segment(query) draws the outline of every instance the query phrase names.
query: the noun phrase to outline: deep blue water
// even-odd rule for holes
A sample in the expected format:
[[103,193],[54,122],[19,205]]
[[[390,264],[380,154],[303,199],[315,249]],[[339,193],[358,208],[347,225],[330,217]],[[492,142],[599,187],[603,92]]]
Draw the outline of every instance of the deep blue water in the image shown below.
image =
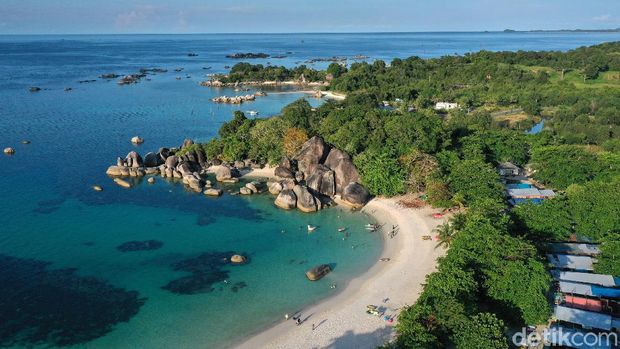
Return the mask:
[[[408,34],[182,35],[92,36],[0,36],[0,148],[14,146],[17,154],[0,158],[0,346],[67,345],[94,348],[123,347],[161,348],[176,347],[221,347],[331,293],[330,284],[342,285],[374,264],[381,250],[381,238],[360,228],[370,218],[335,208],[313,215],[276,210],[269,195],[249,197],[227,196],[215,200],[188,192],[180,185],[159,180],[155,185],[141,184],[128,191],[114,185],[103,172],[117,157],[135,149],[143,154],[162,146],[178,146],[184,138],[207,141],[236,109],[260,111],[261,117],[276,114],[285,105],[304,95],[273,93],[243,106],[214,105],[209,99],[219,94],[237,94],[229,89],[216,90],[198,86],[205,74],[223,71],[237,62],[224,57],[233,52],[262,52],[287,58],[252,60],[257,63],[292,65],[319,57],[368,55],[370,60],[416,55],[430,57],[480,50],[562,50],[620,39],[620,33],[414,33]],[[123,86],[96,78],[103,73],[129,74],[150,66],[169,69],[135,85]],[[192,280],[213,278],[213,291],[191,295],[177,294],[161,287],[180,278]],[[122,253],[115,247],[127,241],[155,239],[164,243],[161,250]],[[303,271],[317,263],[334,263],[335,271],[319,283],[306,282]],[[249,255],[250,263],[243,266],[220,265],[218,256],[234,252]],[[335,228],[348,225],[351,236],[343,241]],[[192,272],[173,268],[182,261],[200,270]],[[128,140],[138,134],[147,140],[137,148]],[[309,236],[302,227],[310,223],[321,227]],[[27,92],[30,85],[44,88],[38,93]],[[91,185],[103,185],[104,192],[93,192]],[[27,138],[32,144],[19,143]]]

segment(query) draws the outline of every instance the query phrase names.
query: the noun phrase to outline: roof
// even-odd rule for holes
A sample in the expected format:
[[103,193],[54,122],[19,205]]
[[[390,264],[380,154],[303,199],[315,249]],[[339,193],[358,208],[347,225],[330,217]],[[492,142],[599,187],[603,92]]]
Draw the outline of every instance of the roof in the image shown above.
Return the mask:
[[584,256],[579,256],[560,254],[547,254],[547,258],[551,264],[555,267],[559,268],[570,269],[581,271],[592,271],[593,269],[594,259],[590,257]]
[[535,196],[539,196],[541,195],[540,191],[536,188],[531,187],[533,188],[511,188],[507,189],[508,195],[514,197],[518,197],[523,196],[528,197]]
[[515,188],[511,186],[507,186],[507,192],[509,196],[513,197],[554,197],[556,194],[551,190],[546,189],[540,190],[534,187],[524,188]]
[[556,270],[551,272],[556,280],[562,280],[569,281],[592,284],[609,287],[613,287],[620,286],[620,282],[616,282],[615,278],[610,275],[587,273],[582,272],[564,271],[560,271]]
[[549,189],[541,189],[539,191],[542,196],[549,197],[554,197],[556,195],[554,191]]
[[593,294],[591,286],[587,284],[582,284],[564,281],[559,282],[561,293],[576,294],[588,296],[593,296]]
[[554,307],[554,317],[558,320],[579,325],[583,327],[604,330],[611,330],[612,326],[612,319],[611,315],[604,314],[582,310],[570,308],[558,305]]
[[603,298],[613,298],[617,299],[620,298],[620,289],[610,288],[605,287],[596,285],[584,284],[566,281],[560,281],[559,284],[561,293],[564,293]]
[[510,162],[503,162],[497,165],[499,166],[496,166],[500,169],[520,169],[519,167],[514,164]]
[[558,243],[551,243],[547,245],[550,251],[557,253],[569,254],[586,255],[596,255],[600,254],[600,250],[598,246],[594,244],[576,243],[571,243],[562,242]]

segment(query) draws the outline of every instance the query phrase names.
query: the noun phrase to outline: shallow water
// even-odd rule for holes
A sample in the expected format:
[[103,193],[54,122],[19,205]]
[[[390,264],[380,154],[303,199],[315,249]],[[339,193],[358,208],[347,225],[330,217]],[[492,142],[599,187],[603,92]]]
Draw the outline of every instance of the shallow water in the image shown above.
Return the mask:
[[[14,146],[17,154],[0,158],[0,346],[18,347],[64,345],[93,348],[126,347],[160,348],[179,347],[222,347],[334,292],[329,286],[335,282],[339,287],[371,266],[381,253],[381,238],[362,229],[369,217],[333,208],[314,215],[276,210],[269,194],[247,197],[225,195],[217,200],[186,191],[181,184],[159,180],[153,185],[142,183],[129,191],[113,184],[104,171],[118,157],[134,149],[143,154],[163,146],[178,146],[185,137],[204,142],[215,135],[222,122],[229,120],[234,110],[258,110],[261,117],[272,115],[303,94],[272,94],[241,106],[214,105],[210,97],[239,94],[229,89],[210,89],[198,86],[206,73],[220,71],[236,62],[223,57],[236,51],[286,54],[288,58],[260,60],[255,62],[292,65],[316,57],[365,54],[375,58],[405,57],[414,54],[427,57],[480,50],[563,49],[619,39],[619,33],[577,34],[429,33],[413,34],[112,36],[26,37],[0,36],[0,147]],[[103,72],[132,73],[141,67],[161,67],[169,70],[133,86],[119,86],[114,82],[97,79]],[[191,264],[194,272],[175,270],[174,265],[206,254],[244,253],[250,262],[239,267],[222,263],[215,257]],[[116,248],[127,241],[158,240],[163,247],[149,251],[121,252]],[[310,283],[303,272],[318,263],[330,263],[336,268],[324,280]],[[194,282],[200,293],[180,294],[161,288],[178,279]],[[134,134],[147,140],[138,148],[128,142]],[[351,234],[345,241],[336,228],[347,225]],[[309,223],[320,227],[310,235],[304,227]],[[93,184],[103,185],[102,193],[91,190]],[[27,92],[34,85],[44,88],[38,93]],[[187,57],[188,52],[197,52],[199,57]],[[76,82],[96,78],[92,84]],[[27,145],[19,143],[26,138],[33,143]],[[179,66],[185,68],[181,73],[172,71]],[[310,98],[311,104],[318,105],[320,101]]]

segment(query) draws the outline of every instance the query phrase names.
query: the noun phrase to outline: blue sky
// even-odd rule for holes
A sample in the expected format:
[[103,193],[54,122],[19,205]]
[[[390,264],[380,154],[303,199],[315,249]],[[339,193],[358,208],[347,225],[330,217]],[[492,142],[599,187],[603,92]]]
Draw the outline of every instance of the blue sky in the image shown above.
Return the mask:
[[0,34],[57,33],[205,33],[232,32],[333,32],[416,31],[467,31],[515,29],[521,30],[536,29],[614,28],[620,27],[620,0],[379,0],[375,1],[359,0],[252,0],[179,0],[173,1],[153,0],[0,0]]

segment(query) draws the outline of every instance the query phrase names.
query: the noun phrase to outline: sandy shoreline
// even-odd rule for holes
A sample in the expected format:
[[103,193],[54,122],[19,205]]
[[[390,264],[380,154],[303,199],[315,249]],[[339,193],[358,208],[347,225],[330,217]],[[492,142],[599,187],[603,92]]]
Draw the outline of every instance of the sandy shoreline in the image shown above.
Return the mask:
[[[241,349],[272,348],[292,349],[297,348],[375,348],[394,337],[394,324],[389,324],[381,317],[372,316],[365,313],[366,305],[373,304],[385,308],[385,315],[397,316],[401,308],[416,301],[421,291],[425,276],[435,270],[437,258],[445,252],[442,248],[436,248],[437,241],[422,240],[422,235],[432,235],[432,229],[443,221],[431,218],[434,210],[427,208],[414,210],[400,207],[395,199],[375,198],[365,206],[362,212],[369,215],[369,221],[375,221],[385,225],[382,233],[384,237],[384,246],[381,257],[391,259],[387,262],[378,261],[367,272],[349,282],[347,286],[337,294],[301,311],[301,319],[308,319],[300,326],[296,326],[292,320],[282,320],[271,327],[246,339],[234,347]],[[273,169],[252,170],[243,176],[273,178]],[[391,239],[387,235],[393,225],[399,225],[398,235]],[[312,331],[312,324],[316,324],[316,329]]]

